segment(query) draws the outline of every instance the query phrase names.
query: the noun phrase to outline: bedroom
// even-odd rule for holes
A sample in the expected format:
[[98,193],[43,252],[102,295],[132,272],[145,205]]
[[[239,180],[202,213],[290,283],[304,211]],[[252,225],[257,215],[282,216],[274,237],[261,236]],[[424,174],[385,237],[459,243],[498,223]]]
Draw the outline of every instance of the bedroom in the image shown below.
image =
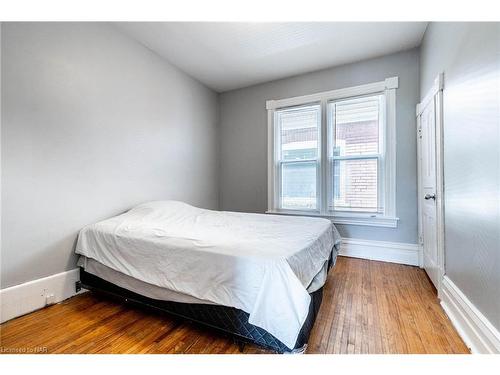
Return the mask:
[[34,353],[170,353],[447,354],[500,353],[500,229],[499,22],[387,22],[110,22],[105,22],[17,22],[1,19],[1,332],[1,354]]

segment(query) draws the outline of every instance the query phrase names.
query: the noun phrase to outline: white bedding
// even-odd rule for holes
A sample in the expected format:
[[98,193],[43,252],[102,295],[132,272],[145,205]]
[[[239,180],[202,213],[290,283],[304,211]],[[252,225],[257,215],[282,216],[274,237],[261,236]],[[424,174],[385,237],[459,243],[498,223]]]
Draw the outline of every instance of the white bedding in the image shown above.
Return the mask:
[[80,256],[77,263],[78,266],[83,268],[87,272],[113,284],[143,296],[158,300],[167,301],[190,304],[214,304],[213,302],[199,299],[192,296],[171,290],[166,288],[151,284],[145,282],[132,277],[110,268],[95,260],[84,256]]
[[339,242],[340,238],[334,226],[327,219],[214,211],[197,208],[178,201],[159,201],[140,205],[123,214],[84,228],[80,233],[76,249],[77,253],[96,260],[108,267],[142,281],[211,302],[241,309],[249,314],[249,322],[268,331],[292,349],[308,312],[310,299],[307,288],[313,286],[317,289],[324,283],[326,272],[321,272],[330,256],[333,245]]

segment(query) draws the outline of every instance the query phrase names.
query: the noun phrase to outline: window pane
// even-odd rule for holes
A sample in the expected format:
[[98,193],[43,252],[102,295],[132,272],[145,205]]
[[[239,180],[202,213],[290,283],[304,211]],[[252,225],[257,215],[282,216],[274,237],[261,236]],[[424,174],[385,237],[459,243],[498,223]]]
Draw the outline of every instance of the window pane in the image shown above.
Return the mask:
[[290,209],[316,209],[316,162],[300,162],[296,163],[293,162],[289,163],[283,163],[281,169],[281,179],[282,183],[281,192],[281,208]]
[[329,104],[335,107],[331,111],[335,125],[335,144],[332,156],[348,156],[379,153],[379,124],[381,95],[345,100]]
[[336,160],[333,164],[333,192],[334,210],[340,210],[358,211],[369,212],[377,212],[377,191],[378,159],[362,159],[360,160]]
[[285,109],[277,112],[281,144],[281,151],[280,160],[297,160],[316,159],[318,154],[318,136],[321,118],[320,109],[319,104],[305,107]]

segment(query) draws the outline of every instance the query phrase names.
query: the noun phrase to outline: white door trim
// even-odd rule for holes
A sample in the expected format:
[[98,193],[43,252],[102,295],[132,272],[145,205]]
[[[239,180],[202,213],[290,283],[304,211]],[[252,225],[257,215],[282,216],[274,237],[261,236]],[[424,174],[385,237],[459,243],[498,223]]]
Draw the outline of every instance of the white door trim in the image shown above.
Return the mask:
[[[423,247],[422,222],[422,202],[421,202],[423,191],[420,159],[421,153],[421,140],[420,135],[421,129],[420,118],[423,111],[427,105],[431,100],[435,100],[436,127],[435,131],[436,151],[436,213],[438,264],[439,273],[437,289],[439,298],[441,298],[442,292],[442,282],[445,270],[445,257],[444,246],[445,242],[444,223],[444,179],[443,156],[443,98],[444,76],[441,72],[436,78],[432,87],[421,102],[416,106],[417,126],[417,141],[418,183],[418,230],[419,244]],[[423,260],[419,259],[420,267],[423,267]]]

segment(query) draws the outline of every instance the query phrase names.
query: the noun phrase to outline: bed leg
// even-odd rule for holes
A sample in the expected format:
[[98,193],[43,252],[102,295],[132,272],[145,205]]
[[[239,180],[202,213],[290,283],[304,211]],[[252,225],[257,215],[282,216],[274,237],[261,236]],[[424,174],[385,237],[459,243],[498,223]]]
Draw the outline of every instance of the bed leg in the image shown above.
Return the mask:
[[235,339],[234,338],[234,342],[238,347],[239,352],[242,353],[244,352],[244,350],[246,343],[242,341]]
[[287,353],[289,354],[305,354],[307,349],[307,344],[305,344],[300,348],[294,349],[290,352]]
[[76,281],[75,284],[75,291],[76,293],[80,292],[82,288],[81,283],[81,281]]

